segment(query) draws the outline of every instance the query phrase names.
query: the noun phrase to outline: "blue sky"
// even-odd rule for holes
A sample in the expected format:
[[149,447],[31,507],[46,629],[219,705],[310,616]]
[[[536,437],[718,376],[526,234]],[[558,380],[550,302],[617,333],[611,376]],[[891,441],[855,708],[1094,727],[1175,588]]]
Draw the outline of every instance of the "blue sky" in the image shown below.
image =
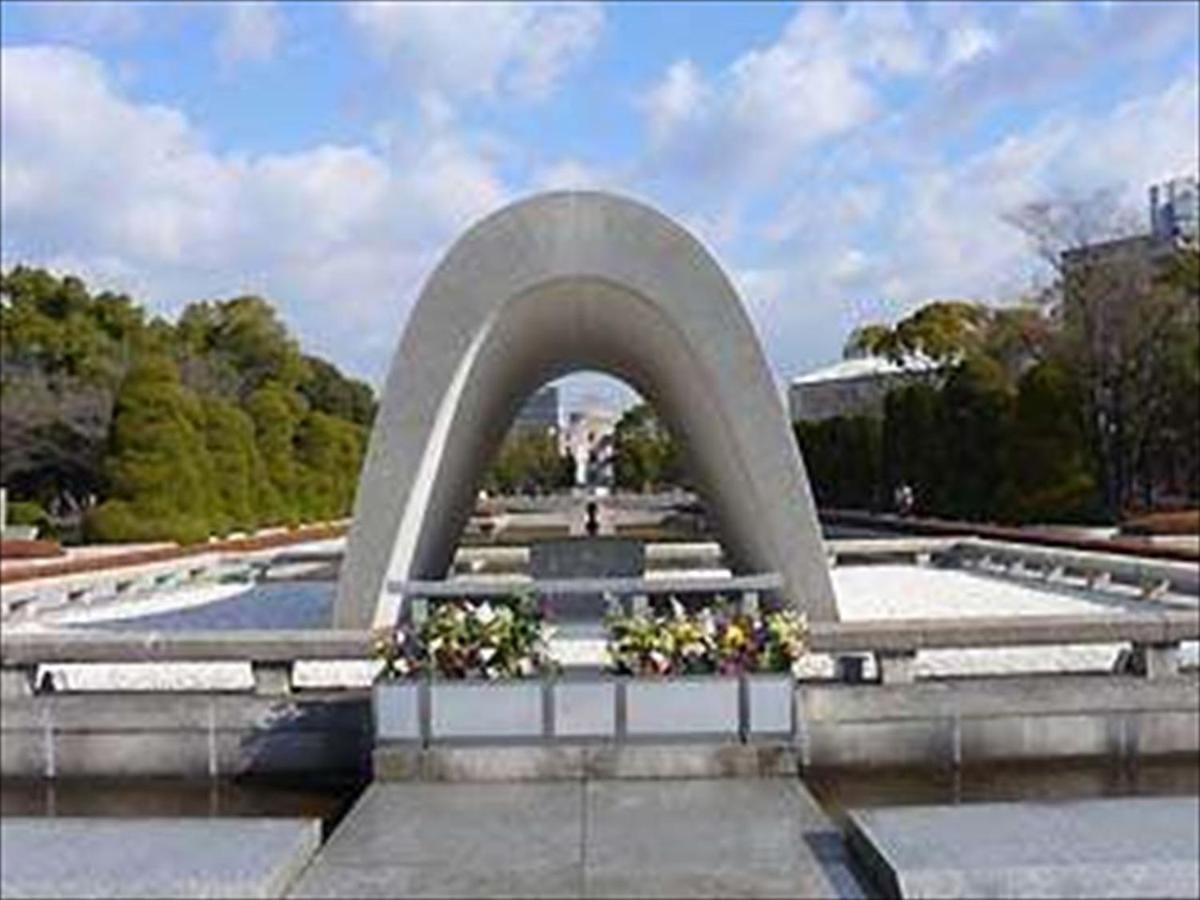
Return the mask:
[[166,313],[194,299],[257,291],[275,300],[304,343],[377,384],[420,285],[447,245],[470,221],[513,199],[550,187],[600,187],[634,194],[684,222],[715,252],[741,291],[780,380],[836,359],[848,330],[864,321],[895,318],[928,299],[954,296],[1009,303],[1044,274],[1004,214],[1036,199],[1111,187],[1140,215],[1149,182],[1197,169],[1199,7],[1192,3],[811,4],[721,3],[524,4],[2,3],[2,253],[5,266],[21,260],[78,272],[98,283],[129,290]]

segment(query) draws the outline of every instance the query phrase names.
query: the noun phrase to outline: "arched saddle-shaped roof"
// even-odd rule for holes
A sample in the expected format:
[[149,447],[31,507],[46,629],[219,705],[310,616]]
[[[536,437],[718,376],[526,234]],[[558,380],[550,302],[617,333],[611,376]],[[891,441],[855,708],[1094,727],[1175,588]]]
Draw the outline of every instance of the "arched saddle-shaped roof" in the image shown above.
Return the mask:
[[600,370],[622,378],[643,394],[681,440],[700,491],[714,514],[724,548],[737,572],[780,572],[786,599],[818,620],[837,616],[811,491],[785,412],[751,324],[732,285],[704,246],[671,219],[640,203],[601,192],[554,192],[519,201],[476,223],[453,245],[427,282],[405,328],[383,391],[360,482],[335,608],[335,627],[365,627],[395,622],[397,598],[385,592],[386,581],[443,577],[473,505],[477,481],[526,395],[546,381],[578,369]]

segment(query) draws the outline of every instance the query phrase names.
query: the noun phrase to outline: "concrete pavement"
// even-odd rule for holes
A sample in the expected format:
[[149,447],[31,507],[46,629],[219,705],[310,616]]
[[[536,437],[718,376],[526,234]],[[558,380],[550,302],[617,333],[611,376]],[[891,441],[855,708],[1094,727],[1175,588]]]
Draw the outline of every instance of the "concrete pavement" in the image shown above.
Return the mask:
[[293,888],[292,897],[490,897],[765,896],[862,897],[860,887],[848,868],[840,834],[801,783],[794,777],[485,784],[376,783],[369,788]]

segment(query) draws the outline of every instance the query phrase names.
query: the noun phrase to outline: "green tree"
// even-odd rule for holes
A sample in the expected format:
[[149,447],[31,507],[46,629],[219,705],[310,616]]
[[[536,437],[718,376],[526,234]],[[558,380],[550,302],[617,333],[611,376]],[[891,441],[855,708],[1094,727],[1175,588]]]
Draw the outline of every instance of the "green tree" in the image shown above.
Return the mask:
[[569,456],[559,452],[557,435],[538,428],[516,428],[506,436],[481,482],[482,487],[492,493],[505,494],[528,493],[546,493],[572,486],[574,479],[574,466]]
[[214,505],[212,462],[203,443],[204,417],[199,400],[180,384],[176,367],[169,359],[151,357],[134,366],[120,388],[113,422],[108,466],[111,489],[108,500],[90,512],[87,526],[90,536],[100,540],[175,540],[186,544],[207,539]]
[[942,480],[945,473],[944,444],[941,432],[941,392],[937,386],[927,383],[915,383],[889,392],[885,399],[882,441],[882,476],[887,493],[884,499],[890,503],[890,492],[903,483],[912,488],[916,512],[931,513],[939,510],[944,493]]
[[266,299],[254,296],[242,296],[230,300],[192,303],[181,314],[177,329],[186,371],[190,373],[189,381],[202,390],[212,391],[244,400],[271,381],[288,390],[293,388],[305,377],[305,366],[297,345]]
[[1003,494],[1000,504],[1004,518],[1019,522],[1062,520],[1088,520],[1096,517],[1100,504],[1084,426],[1080,387],[1068,371],[1056,362],[1046,361],[1028,370],[1019,382],[1011,429],[1010,448],[1006,461]]
[[993,360],[979,355],[969,358],[950,375],[940,397],[940,433],[944,448],[945,469],[939,494],[940,505],[953,517],[976,521],[995,518],[999,511],[999,493],[1004,480],[1014,396],[1001,366]]
[[352,507],[358,467],[362,455],[364,434],[360,426],[321,412],[310,412],[301,422],[296,433],[296,455],[298,475],[297,504],[301,517],[308,520],[328,520],[348,515]]
[[878,418],[869,416],[836,416],[824,420],[799,422],[793,426],[810,481],[817,496],[818,503],[827,507],[864,509],[878,508],[883,499],[882,470],[882,423]]
[[624,489],[642,492],[664,488],[686,486],[688,482],[681,447],[666,427],[646,404],[638,404],[625,411],[616,424],[613,435],[613,459],[614,479],[617,486]]
[[252,531],[258,526],[258,513],[255,503],[255,477],[262,469],[255,441],[254,426],[248,415],[234,404],[221,398],[209,396],[202,399],[205,427],[204,434],[205,444],[213,465],[215,502],[211,523],[214,533],[225,534],[231,531]]
[[363,382],[346,377],[332,364],[316,356],[303,356],[306,372],[298,387],[311,409],[329,414],[363,426],[371,426],[375,413],[375,401],[371,388]]
[[297,500],[297,473],[293,446],[297,428],[303,413],[302,402],[298,396],[278,383],[268,382],[249,396],[246,409],[254,425],[256,446],[262,463],[262,474],[256,473],[257,496],[254,502],[263,523],[271,525],[299,523],[300,515]]

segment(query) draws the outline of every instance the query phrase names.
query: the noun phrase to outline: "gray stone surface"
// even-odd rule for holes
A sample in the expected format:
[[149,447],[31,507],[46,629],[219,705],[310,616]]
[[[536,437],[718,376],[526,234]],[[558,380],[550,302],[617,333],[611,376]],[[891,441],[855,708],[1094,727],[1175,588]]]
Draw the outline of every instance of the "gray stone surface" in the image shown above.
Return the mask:
[[410,744],[381,744],[373,753],[375,779],[382,781],[500,782],[581,780],[586,778],[657,779],[715,778],[795,775],[799,768],[793,747],[782,741],[744,744],[730,741],[713,743],[672,742],[668,744],[595,742],[582,743],[526,743],[511,745],[435,746],[424,748]]
[[642,541],[628,538],[606,537],[585,537],[536,541],[530,546],[530,573],[535,578],[548,578],[641,576],[645,570],[645,547]]
[[[530,551],[530,573],[534,579],[639,577],[645,573],[645,549],[643,541],[616,537],[578,537],[533,542]],[[544,596],[554,610],[556,620],[569,619],[597,619],[604,613],[603,598],[600,594],[583,595],[551,593]]]
[[433,682],[430,690],[432,738],[451,739],[475,737],[497,739],[514,737],[535,738],[541,736],[543,728],[543,686],[541,681],[531,679],[497,682]]
[[850,843],[885,895],[909,897],[1195,897],[1200,894],[1200,799],[1193,796],[1092,800],[1061,803],[995,803],[850,810],[848,827]]
[[0,892],[6,897],[281,897],[320,845],[320,822],[315,819],[226,819],[6,818],[0,821]]
[[616,375],[650,398],[673,431],[687,439],[692,470],[721,529],[724,546],[736,571],[777,571],[784,577],[786,598],[817,619],[837,618],[833,593],[808,481],[778,392],[749,317],[728,278],[698,240],[661,213],[629,199],[593,192],[555,192],[521,200],[474,225],[451,247],[423,288],[392,360],[362,473],[335,608],[336,627],[366,627],[395,621],[400,598],[387,593],[385,581],[443,577],[474,502],[475,474],[485,466],[525,397],[547,380],[584,367]]
[[737,679],[732,677],[698,676],[663,679],[631,679],[626,683],[627,730],[630,735],[736,735],[739,727],[738,712],[739,685]]
[[857,897],[862,895],[848,868],[835,828],[795,778],[616,782],[599,780],[556,784],[372,785],[292,891],[292,897],[409,896],[501,897],[505,896],[608,897],[631,896],[768,896]]

